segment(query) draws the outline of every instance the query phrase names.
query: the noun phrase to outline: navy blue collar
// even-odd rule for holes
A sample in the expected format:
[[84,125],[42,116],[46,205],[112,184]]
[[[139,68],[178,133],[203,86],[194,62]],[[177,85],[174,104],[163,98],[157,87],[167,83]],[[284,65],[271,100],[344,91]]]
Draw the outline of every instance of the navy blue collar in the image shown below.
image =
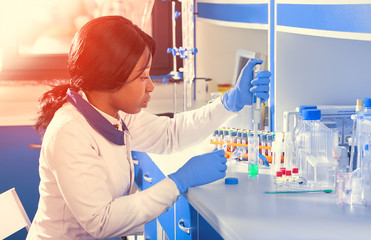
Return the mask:
[[[114,126],[104,117],[93,107],[86,101],[75,91],[69,88],[67,91],[67,99],[85,118],[93,128],[109,141],[117,145],[125,145],[124,138],[124,132],[119,130]],[[124,130],[128,130],[124,122],[121,119]]]

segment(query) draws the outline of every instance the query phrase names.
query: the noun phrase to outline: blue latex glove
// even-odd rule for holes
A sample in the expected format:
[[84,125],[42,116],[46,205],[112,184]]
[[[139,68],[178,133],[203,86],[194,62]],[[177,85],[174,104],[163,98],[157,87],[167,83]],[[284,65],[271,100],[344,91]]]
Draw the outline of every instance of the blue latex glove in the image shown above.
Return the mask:
[[253,79],[253,69],[256,64],[261,64],[264,62],[262,60],[250,59],[248,63],[242,70],[240,74],[236,85],[225,93],[222,100],[223,104],[227,110],[234,112],[240,111],[245,105],[252,105],[253,93],[256,97],[261,98],[262,103],[266,101],[269,97],[269,86],[271,73],[268,71],[262,71],[257,74],[255,79]]
[[227,161],[224,150],[220,150],[213,152],[204,154],[193,157],[184,165],[180,169],[174,173],[170,174],[168,177],[174,181],[180,193],[186,192],[188,188],[205,184],[210,183],[217,180],[225,177],[227,168],[226,163]]

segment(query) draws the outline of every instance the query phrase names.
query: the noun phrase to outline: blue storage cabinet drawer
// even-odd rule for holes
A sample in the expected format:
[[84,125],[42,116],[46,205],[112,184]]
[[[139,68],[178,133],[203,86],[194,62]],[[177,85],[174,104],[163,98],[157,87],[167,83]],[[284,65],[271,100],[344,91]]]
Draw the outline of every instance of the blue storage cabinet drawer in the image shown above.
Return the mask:
[[197,221],[197,213],[191,206],[185,198],[181,195],[177,202],[176,203],[176,222],[175,220],[176,228],[176,239],[190,240],[194,239],[195,240],[197,239],[197,228],[198,230]]
[[135,162],[134,168],[135,174],[135,182],[138,187],[142,190],[144,190],[154,185],[165,178],[164,174],[163,174],[147,154],[143,152],[132,151],[132,157]]
[[[165,176],[146,153],[142,152],[132,151],[132,157],[135,162],[134,168],[135,170],[135,182],[138,187],[142,190],[144,190],[154,185],[165,178]],[[164,213],[157,218],[170,240],[171,239],[175,239],[174,226],[174,204]],[[149,227],[154,224],[148,223],[150,224],[146,224],[145,236],[153,235],[154,234],[148,231],[153,231],[153,227]]]

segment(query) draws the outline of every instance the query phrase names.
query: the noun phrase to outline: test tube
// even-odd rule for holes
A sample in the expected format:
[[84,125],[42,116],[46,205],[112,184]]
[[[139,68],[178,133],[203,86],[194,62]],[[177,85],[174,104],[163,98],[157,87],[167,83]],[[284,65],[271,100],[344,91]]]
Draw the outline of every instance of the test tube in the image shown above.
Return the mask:
[[[266,143],[267,139],[267,135],[264,133],[262,133],[261,136],[261,145],[262,147],[266,147],[267,145]],[[260,149],[260,153],[264,155],[267,155],[266,149],[265,148],[261,148],[263,149]]]
[[219,129],[218,142],[219,142],[218,149],[223,149],[224,134],[224,130],[223,129]]
[[237,133],[237,144],[241,144],[242,142],[242,133],[243,132],[239,131]]
[[229,151],[229,147],[228,144],[230,141],[229,136],[229,132],[228,130],[224,130],[223,133],[224,133],[223,138],[223,142],[224,150],[225,152]]
[[[241,143],[246,146],[245,147],[247,146],[247,133],[245,132],[243,132],[242,135]],[[244,158],[247,153],[246,147],[245,149],[244,147],[243,154]]]
[[258,150],[258,144],[259,146],[258,137],[257,139],[254,135],[254,133],[250,133],[250,134],[248,137],[249,144],[248,159],[248,171],[249,175],[253,180],[258,174],[258,163],[259,155],[256,158],[256,154],[259,154]]
[[272,156],[271,150],[272,144],[273,139],[272,141],[272,135],[268,134],[270,135],[267,135],[267,138],[266,145],[268,148],[266,152],[267,154],[267,156]]
[[[236,131],[231,131],[230,134],[230,143],[232,144],[236,144],[237,142],[237,135]],[[238,147],[230,145],[229,147],[229,151],[232,152]]]
[[218,148],[218,143],[217,143],[219,140],[219,131],[217,130],[215,130],[213,134],[213,139],[212,140],[215,144],[214,143],[215,148],[219,149]]

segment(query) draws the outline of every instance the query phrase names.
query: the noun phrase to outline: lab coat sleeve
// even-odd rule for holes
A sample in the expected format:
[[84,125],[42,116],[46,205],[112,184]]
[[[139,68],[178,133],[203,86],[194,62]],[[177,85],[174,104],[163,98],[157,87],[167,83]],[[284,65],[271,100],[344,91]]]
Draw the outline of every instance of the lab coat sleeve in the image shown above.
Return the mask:
[[208,104],[198,109],[181,113],[175,115],[173,119],[166,117],[159,117],[143,111],[138,114],[124,118],[124,120],[128,125],[129,130],[132,136],[132,149],[151,153],[166,154],[182,150],[198,143],[205,139],[207,137],[224,122],[237,114],[236,113],[228,112],[223,105],[220,99],[216,99],[213,103]]
[[105,162],[100,158],[98,153],[99,149],[89,131],[77,123],[67,123],[52,139],[54,142],[47,151],[48,165],[54,175],[63,198],[73,215],[84,229],[90,234],[96,238],[106,238],[136,234],[143,231],[143,224],[154,219],[167,210],[176,200],[180,195],[174,182],[167,178],[157,184],[151,188],[131,195],[119,197],[114,197],[111,192],[107,183],[107,176],[105,170]]

